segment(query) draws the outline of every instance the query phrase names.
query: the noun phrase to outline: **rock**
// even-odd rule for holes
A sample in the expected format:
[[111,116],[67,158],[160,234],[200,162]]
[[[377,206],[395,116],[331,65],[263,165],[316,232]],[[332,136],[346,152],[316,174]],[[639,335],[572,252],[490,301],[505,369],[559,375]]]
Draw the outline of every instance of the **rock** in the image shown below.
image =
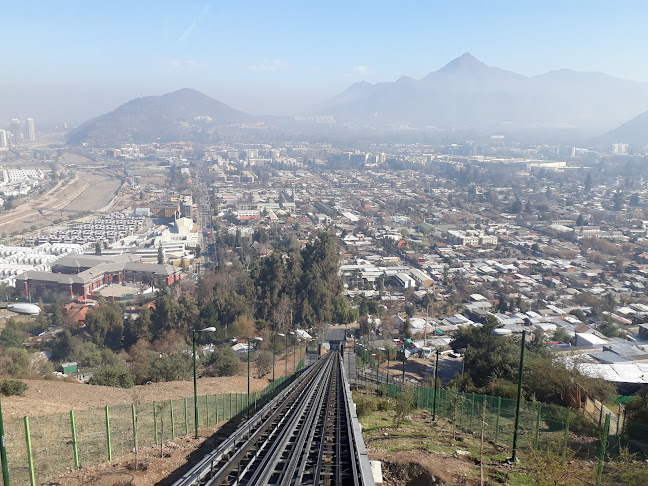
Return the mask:
[[459,450],[459,449],[455,451],[454,455],[455,457],[460,456],[468,456],[470,455],[470,451],[464,450]]

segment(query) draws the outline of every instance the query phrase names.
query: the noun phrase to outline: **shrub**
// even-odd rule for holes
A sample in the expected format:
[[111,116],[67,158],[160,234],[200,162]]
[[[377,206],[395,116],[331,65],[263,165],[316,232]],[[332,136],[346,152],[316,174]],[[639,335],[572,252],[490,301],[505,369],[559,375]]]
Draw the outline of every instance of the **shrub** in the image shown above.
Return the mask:
[[361,395],[355,399],[356,411],[357,416],[362,417],[368,415],[377,409],[377,401],[374,397],[363,395]]
[[380,399],[382,400],[378,400],[377,409],[382,412],[384,412],[392,410],[392,404],[390,400],[388,399]]
[[261,378],[269,373],[272,369],[273,360],[273,356],[272,352],[266,350],[262,350],[257,352],[255,358],[257,369],[257,378]]
[[237,374],[239,370],[241,362],[235,351],[228,346],[219,346],[214,351],[207,359],[205,374],[209,376],[232,376]]
[[133,376],[127,370],[112,366],[107,366],[94,373],[90,381],[90,384],[125,388],[130,388],[134,386],[134,381]]
[[5,379],[0,382],[0,394],[7,396],[24,396],[25,391],[28,389],[28,385],[24,381],[20,380],[12,379]]
[[417,407],[417,397],[416,390],[410,387],[406,387],[400,392],[396,398],[394,408],[395,413],[394,420],[394,424],[397,429],[401,424],[407,415],[408,415]]

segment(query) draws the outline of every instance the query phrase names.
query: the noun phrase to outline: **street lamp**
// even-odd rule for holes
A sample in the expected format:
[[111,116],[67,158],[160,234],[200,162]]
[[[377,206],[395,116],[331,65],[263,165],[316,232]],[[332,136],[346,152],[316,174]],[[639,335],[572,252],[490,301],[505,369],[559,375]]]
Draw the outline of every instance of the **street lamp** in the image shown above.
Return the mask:
[[[294,338],[293,341],[293,358],[294,370],[294,374],[296,371],[296,360],[295,356],[296,348],[296,338]],[[295,334],[294,332],[290,331],[289,334],[294,336]]]
[[386,352],[388,364],[386,372],[387,374],[386,383],[388,387],[389,383],[389,375],[390,357],[389,350],[383,347],[380,348],[380,351],[384,351]]
[[217,328],[213,327],[208,327],[197,331],[192,329],[193,360],[193,375],[194,397],[194,406],[195,438],[198,439],[198,428],[199,420],[198,413],[197,390],[197,377],[196,354],[196,332],[215,332]]
[[[380,360],[376,359],[376,381],[378,384],[378,373],[379,361]],[[376,353],[372,353],[372,357],[377,357],[377,355]]]
[[517,462],[517,445],[519,421],[521,399],[522,391],[525,348],[526,336],[526,330],[523,330],[522,335],[519,370],[517,398],[514,429],[512,455],[511,462],[513,463]]
[[247,413],[248,419],[250,412],[250,368],[251,340],[255,340],[259,342],[263,341],[263,337],[256,337],[252,338],[248,338],[247,366]]
[[405,346],[405,342],[403,342],[402,349],[402,380],[403,388],[405,385],[405,381],[406,363],[406,356],[405,352],[406,350]]
[[287,334],[281,333],[279,333],[278,336],[285,337],[285,351],[286,355],[285,360],[285,371],[284,378],[288,377],[287,376],[287,371],[288,351],[288,339]]

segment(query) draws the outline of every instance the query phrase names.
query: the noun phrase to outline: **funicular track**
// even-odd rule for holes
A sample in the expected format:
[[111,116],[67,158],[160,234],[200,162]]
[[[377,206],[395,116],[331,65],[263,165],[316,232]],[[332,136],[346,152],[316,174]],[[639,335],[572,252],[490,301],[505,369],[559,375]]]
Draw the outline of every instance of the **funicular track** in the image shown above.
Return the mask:
[[347,383],[344,378],[340,355],[336,352],[330,352],[306,370],[299,378],[264,407],[215,450],[207,455],[181,478],[173,486],[240,485],[322,485],[339,486],[343,485],[370,486],[374,484]]

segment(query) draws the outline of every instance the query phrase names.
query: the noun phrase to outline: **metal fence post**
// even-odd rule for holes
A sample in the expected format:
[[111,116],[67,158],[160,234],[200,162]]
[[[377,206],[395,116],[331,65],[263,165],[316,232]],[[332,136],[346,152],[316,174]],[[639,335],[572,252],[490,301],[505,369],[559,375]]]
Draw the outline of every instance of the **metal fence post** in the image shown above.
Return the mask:
[[80,466],[78,451],[77,438],[75,421],[74,414],[73,410],[70,410],[70,418],[72,438],[73,452],[74,464],[75,468],[79,468]]
[[229,393],[229,413],[228,420],[230,420],[232,416],[232,395],[233,394]]
[[3,486],[10,486],[10,481],[8,465],[6,450],[6,442],[3,422],[1,402],[0,403],[0,460],[2,472],[3,482]]
[[209,408],[208,395],[205,395],[205,403],[206,409],[205,413],[206,417],[206,426],[208,429],[209,425]]
[[610,414],[606,414],[605,418],[604,425],[601,431],[601,448],[599,457],[598,462],[597,471],[596,486],[600,486],[602,478],[603,469],[604,465],[607,446],[609,432],[610,426]]
[[187,399],[185,396],[184,401],[184,416],[185,430],[185,434],[186,436],[189,432],[188,427],[188,412]]
[[29,421],[29,417],[25,415],[24,420],[25,434],[27,451],[29,472],[30,482],[31,486],[36,486],[33,461],[31,441],[30,432]]
[[565,455],[567,451],[568,445],[568,439],[569,429],[571,414],[571,408],[567,408],[567,415],[565,425],[564,436],[564,440],[563,455]]
[[171,439],[173,440],[175,437],[175,431],[174,416],[173,401],[169,399],[170,412],[171,432]]
[[218,394],[214,396],[215,408],[215,416],[216,426],[219,422],[218,403],[218,398],[219,396]]
[[474,407],[474,400],[475,396],[473,392],[471,399],[470,417],[469,420],[469,428],[472,433],[473,427]]
[[131,407],[132,416],[133,438],[133,443],[135,451],[137,452],[138,447],[137,434],[137,417],[136,406],[134,402]]
[[495,440],[496,444],[498,442],[499,430],[499,426],[501,411],[501,397],[498,397],[497,406],[497,412],[495,424]]
[[105,413],[106,433],[107,441],[108,457],[108,461],[112,461],[112,449],[111,440],[110,429],[109,412],[109,408],[107,405],[105,408]]
[[154,430],[154,437],[155,443],[157,446],[158,442],[158,434],[157,415],[157,411],[156,402],[153,402],[153,410]]
[[539,437],[539,431],[541,418],[542,404],[539,403],[537,407],[537,415],[536,419],[535,430],[534,447],[536,448],[538,447]]

